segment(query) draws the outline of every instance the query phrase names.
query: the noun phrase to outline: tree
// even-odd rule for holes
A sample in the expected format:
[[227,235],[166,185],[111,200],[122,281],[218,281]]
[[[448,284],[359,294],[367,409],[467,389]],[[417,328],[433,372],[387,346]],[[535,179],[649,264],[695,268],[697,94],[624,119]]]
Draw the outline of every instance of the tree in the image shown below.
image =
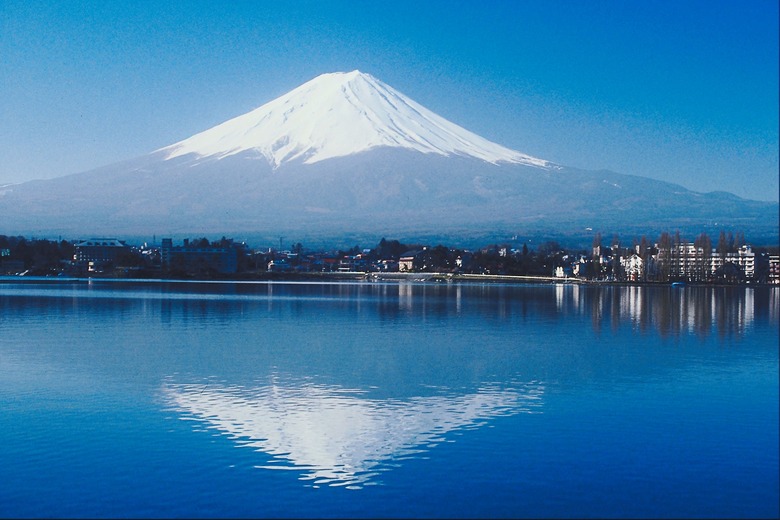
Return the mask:
[[115,260],[115,265],[119,267],[144,267],[144,260],[142,256],[136,251],[135,251],[130,248],[126,249],[118,254]]
[[745,243],[744,233],[742,232],[737,232],[737,233],[734,240],[733,250],[734,252],[738,251],[740,247],[741,247],[746,244]]
[[647,260],[648,252],[650,245],[645,235],[642,235],[639,245],[638,255],[644,260]]
[[388,240],[382,238],[376,249],[376,254],[379,259],[390,259],[397,260],[400,256],[402,254],[408,250],[408,247],[397,240]]
[[450,251],[446,246],[438,245],[433,248],[428,250],[430,261],[430,270],[436,271],[441,270],[447,270],[454,267],[454,259],[450,253]]
[[602,237],[600,232],[597,232],[594,237],[592,242],[592,246],[595,251],[595,248],[600,248],[602,244]]
[[597,278],[601,275],[601,257],[602,237],[600,232],[597,232],[594,237],[592,243],[592,260],[591,264],[593,269],[593,276]]
[[664,231],[659,238],[658,245],[658,266],[660,281],[668,281],[670,277],[671,267],[671,259],[672,239],[668,232]]
[[696,255],[695,276],[698,280],[703,281],[709,277],[710,273],[710,260],[712,249],[712,245],[710,237],[706,233],[702,233],[694,240],[694,246],[696,250]]
[[538,248],[538,255],[549,256],[554,255],[560,251],[561,247],[557,241],[546,241],[541,244]]
[[721,265],[725,260],[726,256],[729,251],[729,245],[725,230],[721,230],[719,236],[718,242],[717,249],[718,254],[721,260]]
[[687,265],[688,257],[687,253],[682,247],[684,241],[680,234],[679,229],[675,233],[672,249],[671,264],[671,273],[674,278],[678,278],[688,273],[688,269]]

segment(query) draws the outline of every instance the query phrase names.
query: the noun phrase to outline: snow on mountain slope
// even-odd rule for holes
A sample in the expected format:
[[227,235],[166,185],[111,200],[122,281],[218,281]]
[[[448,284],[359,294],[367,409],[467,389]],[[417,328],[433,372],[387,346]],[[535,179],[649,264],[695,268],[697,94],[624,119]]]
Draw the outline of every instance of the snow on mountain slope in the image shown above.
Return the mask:
[[379,147],[395,147],[448,156],[455,155],[469,156],[491,163],[514,163],[546,168],[553,167],[552,163],[523,154],[487,140],[439,116],[368,74],[356,70],[348,73],[330,73],[319,76],[278,98],[250,112],[160,150],[169,159],[189,154],[210,158],[220,158],[252,150],[262,154],[275,168],[294,159],[310,164],[331,158],[347,156]]

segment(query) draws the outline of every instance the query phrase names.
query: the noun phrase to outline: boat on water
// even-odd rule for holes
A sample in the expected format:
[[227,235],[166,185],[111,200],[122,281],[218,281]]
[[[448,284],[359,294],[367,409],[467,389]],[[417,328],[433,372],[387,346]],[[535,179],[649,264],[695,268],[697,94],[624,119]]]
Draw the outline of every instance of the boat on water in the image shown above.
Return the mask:
[[685,287],[687,283],[679,281],[677,282],[672,282],[671,286],[674,287]]

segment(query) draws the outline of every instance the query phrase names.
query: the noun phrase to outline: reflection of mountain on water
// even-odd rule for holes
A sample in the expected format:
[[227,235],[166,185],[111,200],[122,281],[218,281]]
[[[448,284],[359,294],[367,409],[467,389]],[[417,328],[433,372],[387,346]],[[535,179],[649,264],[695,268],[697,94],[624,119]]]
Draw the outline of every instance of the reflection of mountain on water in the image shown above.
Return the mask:
[[313,484],[344,485],[357,488],[371,483],[372,478],[398,461],[422,452],[442,441],[447,432],[480,427],[492,417],[532,412],[539,409],[544,388],[541,383],[528,383],[516,389],[482,388],[472,394],[419,397],[406,399],[367,399],[364,392],[333,386],[306,384],[295,386],[276,384],[251,388],[218,384],[183,384],[165,383],[163,392],[168,402],[185,417],[201,421],[233,439],[240,445],[253,448],[273,456],[274,462],[263,469],[290,469],[304,471],[303,480],[314,480]]

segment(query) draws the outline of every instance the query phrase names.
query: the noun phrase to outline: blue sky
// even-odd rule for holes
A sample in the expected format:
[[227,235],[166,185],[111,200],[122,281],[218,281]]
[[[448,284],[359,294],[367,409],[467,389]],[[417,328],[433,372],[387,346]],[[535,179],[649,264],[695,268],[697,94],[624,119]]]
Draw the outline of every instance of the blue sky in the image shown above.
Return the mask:
[[505,146],[561,164],[590,169],[607,169],[674,182],[698,191],[725,190],[747,198],[778,201],[778,0],[592,1],[567,0],[445,1],[231,1],[46,2],[3,0],[0,11],[0,184],[75,173],[148,153],[251,110],[322,73],[358,69],[371,74],[453,122]]

